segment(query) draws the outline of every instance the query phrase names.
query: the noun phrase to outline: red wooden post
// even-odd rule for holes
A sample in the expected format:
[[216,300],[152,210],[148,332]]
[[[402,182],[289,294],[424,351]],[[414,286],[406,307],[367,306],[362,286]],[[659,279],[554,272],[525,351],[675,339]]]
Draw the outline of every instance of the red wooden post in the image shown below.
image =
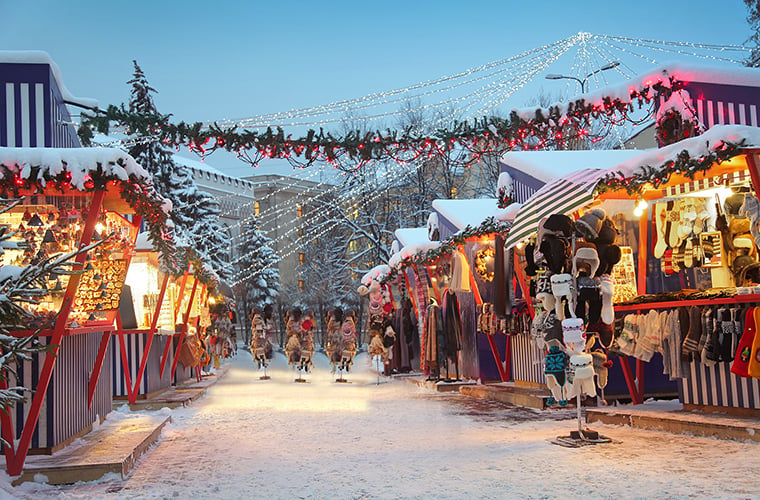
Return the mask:
[[640,404],[642,401],[639,400],[639,391],[633,376],[629,362],[627,356],[621,354],[619,357],[625,380],[629,390],[633,404]]
[[500,377],[502,382],[508,381],[508,374],[506,373],[504,365],[498,352],[498,350],[492,335],[486,334],[493,356],[498,368]]
[[178,361],[178,358],[187,329],[190,314],[198,283],[198,279],[195,279],[186,310],[185,318],[182,324],[182,327],[172,366],[171,373],[171,377],[174,378]]
[[[68,318],[72,308],[74,299],[81,275],[75,274],[70,276],[60,311],[59,311],[49,346],[53,346],[50,352],[46,353],[42,369],[23,428],[16,450],[9,450],[13,458],[9,463],[7,459],[9,455],[6,450],[7,471],[9,475],[16,476],[21,474],[29,449],[34,430],[38,423],[43,400],[46,395],[55,365]],[[90,244],[105,194],[104,190],[94,191],[91,204],[80,241],[80,248]],[[77,255],[74,260],[81,267],[85,263],[87,251]],[[5,448],[14,446],[11,440]],[[12,428],[9,434],[13,435]]]

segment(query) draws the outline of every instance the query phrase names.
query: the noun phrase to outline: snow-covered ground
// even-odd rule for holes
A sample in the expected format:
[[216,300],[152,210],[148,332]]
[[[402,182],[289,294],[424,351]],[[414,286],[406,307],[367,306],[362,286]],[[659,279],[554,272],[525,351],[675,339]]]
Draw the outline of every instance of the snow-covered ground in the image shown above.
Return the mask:
[[240,350],[226,375],[191,407],[172,410],[172,421],[164,430],[161,441],[143,457],[127,481],[108,477],[98,482],[56,487],[33,483],[10,488],[7,475],[0,474],[0,497],[31,498],[144,499],[191,498],[203,499],[302,498],[314,499],[439,498],[760,498],[760,448],[756,445],[594,424],[593,428],[614,439],[614,443],[580,448],[565,448],[551,444],[550,439],[576,428],[573,410],[537,412],[455,394],[435,393],[402,380],[378,379],[366,355],[359,356],[349,384],[336,384],[324,356],[319,356],[308,383],[297,384],[282,355],[278,355],[269,371],[273,379],[262,382],[248,352]]

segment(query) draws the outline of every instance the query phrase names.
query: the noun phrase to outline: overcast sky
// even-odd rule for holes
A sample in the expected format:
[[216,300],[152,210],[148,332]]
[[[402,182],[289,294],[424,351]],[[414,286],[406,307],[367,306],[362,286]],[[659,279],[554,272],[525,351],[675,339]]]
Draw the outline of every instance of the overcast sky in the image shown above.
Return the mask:
[[321,104],[411,85],[508,57],[582,32],[646,39],[741,45],[751,36],[742,0],[719,2],[712,0],[654,2],[572,1],[444,0],[392,2],[341,1],[209,1],[0,0],[0,50],[42,50],[48,52],[60,69],[64,83],[73,96],[97,99],[102,106],[128,102],[133,59],[139,63],[152,86],[158,90],[156,101],[159,111],[189,122],[239,118]]

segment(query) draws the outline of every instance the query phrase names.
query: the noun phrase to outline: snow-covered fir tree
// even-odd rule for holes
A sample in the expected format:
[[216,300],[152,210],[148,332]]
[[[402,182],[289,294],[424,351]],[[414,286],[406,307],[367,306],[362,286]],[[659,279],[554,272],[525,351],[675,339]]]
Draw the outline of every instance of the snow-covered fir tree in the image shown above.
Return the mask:
[[279,270],[277,266],[279,259],[272,247],[272,240],[264,232],[259,229],[255,220],[251,220],[246,224],[245,229],[240,236],[241,240],[240,246],[241,254],[237,267],[239,278],[239,286],[246,290],[243,296],[246,316],[254,308],[260,311],[267,305],[275,306],[277,297],[280,291],[280,281]]
[[[230,277],[229,254],[230,241],[219,219],[220,211],[218,202],[209,194],[199,190],[188,167],[174,162],[172,150],[159,141],[141,140],[129,149],[129,154],[151,174],[157,191],[173,203],[171,218],[174,224],[174,235],[179,255],[189,255],[194,252],[206,266],[212,270],[219,278],[226,279]],[[143,72],[135,60],[133,62],[135,69],[133,77],[128,83],[132,85],[129,111],[147,116],[159,114],[152,95],[156,90],[149,85]]]

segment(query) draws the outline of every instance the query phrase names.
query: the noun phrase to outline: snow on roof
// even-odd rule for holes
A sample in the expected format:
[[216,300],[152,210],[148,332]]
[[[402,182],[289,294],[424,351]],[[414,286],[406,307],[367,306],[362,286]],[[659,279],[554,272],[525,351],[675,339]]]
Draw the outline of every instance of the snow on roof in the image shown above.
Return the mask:
[[153,251],[153,246],[149,238],[150,234],[146,231],[139,233],[136,239],[135,244],[135,251]]
[[552,180],[582,169],[591,168],[607,169],[611,166],[619,164],[640,155],[642,150],[574,150],[570,151],[518,151],[505,153],[501,159],[501,163],[546,183]]
[[79,98],[72,95],[65,86],[58,67],[46,51],[4,51],[0,50],[0,63],[29,64],[47,64],[49,65],[64,100],[87,107],[95,108],[99,105],[97,100],[88,98]]
[[150,174],[144,169],[128,154],[120,149],[112,148],[12,148],[0,147],[0,163],[13,170],[15,166],[21,167],[19,173],[21,178],[28,179],[30,175],[32,167],[41,167],[37,179],[44,179],[53,177],[64,171],[71,173],[71,185],[82,191],[86,190],[85,183],[91,171],[95,171],[100,166],[107,177],[113,176],[123,181],[128,181],[130,174],[152,183]]
[[715,125],[699,136],[682,140],[676,143],[657,149],[644,152],[607,170],[612,174],[622,174],[625,178],[640,175],[646,175],[645,167],[651,167],[659,169],[666,168],[666,163],[675,160],[682,151],[687,151],[690,157],[695,158],[706,156],[718,148],[725,142],[738,143],[745,139],[744,148],[760,147],[760,128],[756,127],[737,125]]
[[370,287],[373,281],[378,283],[386,276],[390,273],[390,267],[385,264],[376,266],[366,273],[361,279],[361,284],[365,286]]
[[428,232],[426,227],[421,227],[419,228],[400,228],[395,230],[394,235],[399,242],[401,247],[429,242]]
[[449,221],[459,230],[465,229],[468,225],[474,228],[479,227],[487,218],[492,217],[498,221],[504,221],[513,220],[519,204],[513,204],[503,209],[499,208],[497,200],[492,198],[483,198],[479,199],[438,199],[433,201],[432,205],[434,209]]
[[428,241],[426,242],[422,242],[405,246],[397,253],[391,256],[387,265],[391,268],[398,267],[404,259],[418,255],[424,254],[429,250],[437,249],[442,243],[438,241]]
[[[670,61],[621,83],[611,85],[571,98],[566,103],[557,103],[561,113],[566,112],[568,104],[582,98],[588,103],[595,104],[603,104],[603,98],[618,99],[622,102],[631,102],[630,96],[632,92],[641,92],[647,88],[659,83],[670,86],[670,76],[679,81],[709,83],[739,86],[760,87],[760,70],[741,66],[693,65]],[[535,117],[536,107],[514,109],[526,121]]]

